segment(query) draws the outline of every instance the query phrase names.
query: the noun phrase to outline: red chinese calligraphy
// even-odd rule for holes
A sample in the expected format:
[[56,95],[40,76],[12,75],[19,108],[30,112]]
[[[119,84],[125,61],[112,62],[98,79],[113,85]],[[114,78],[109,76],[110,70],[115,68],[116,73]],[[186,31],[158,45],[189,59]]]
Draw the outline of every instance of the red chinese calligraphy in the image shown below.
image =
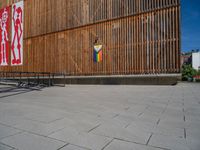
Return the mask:
[[1,9],[0,12],[0,66],[7,66],[8,64],[8,56],[9,44],[8,37],[9,23],[9,19],[10,7],[6,7],[8,8]]
[[14,65],[21,65],[22,63],[23,53],[23,1],[20,2],[15,4],[14,3],[12,10],[13,15],[12,18],[12,35],[11,52],[12,55],[11,60],[11,64]]

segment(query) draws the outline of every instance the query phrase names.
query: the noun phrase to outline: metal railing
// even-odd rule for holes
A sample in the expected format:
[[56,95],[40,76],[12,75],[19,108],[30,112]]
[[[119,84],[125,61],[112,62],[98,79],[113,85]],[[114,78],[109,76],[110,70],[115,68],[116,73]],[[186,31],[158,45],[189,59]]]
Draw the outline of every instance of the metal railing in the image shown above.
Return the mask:
[[65,85],[65,80],[66,74],[62,73],[58,73],[42,72],[0,72],[0,83],[3,84],[14,84],[19,87],[26,87],[41,86],[48,86],[48,87],[56,85],[54,83],[54,81],[56,76],[58,76],[64,79],[64,87]]

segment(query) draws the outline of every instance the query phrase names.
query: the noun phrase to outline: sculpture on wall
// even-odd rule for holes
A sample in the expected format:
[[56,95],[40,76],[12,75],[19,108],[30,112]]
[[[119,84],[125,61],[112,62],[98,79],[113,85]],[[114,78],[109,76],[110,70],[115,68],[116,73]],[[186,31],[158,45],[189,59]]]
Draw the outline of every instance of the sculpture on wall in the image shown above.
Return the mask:
[[8,35],[9,31],[8,33],[9,27],[9,17],[10,7],[6,7],[8,8],[1,9],[0,12],[0,34],[1,32],[0,41],[0,66],[7,66],[8,64],[8,58],[9,42]]
[[22,65],[23,63],[23,1],[22,1],[15,4],[13,4],[12,9],[12,33],[11,50],[11,65]]

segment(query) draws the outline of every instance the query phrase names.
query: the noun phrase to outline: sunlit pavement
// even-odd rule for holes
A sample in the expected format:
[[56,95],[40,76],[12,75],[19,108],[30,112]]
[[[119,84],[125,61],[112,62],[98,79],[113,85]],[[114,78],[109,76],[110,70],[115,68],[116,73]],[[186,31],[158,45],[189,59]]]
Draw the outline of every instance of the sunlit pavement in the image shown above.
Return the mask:
[[181,83],[175,86],[122,86],[94,85],[90,86],[82,85],[72,85],[64,87],[56,87],[46,88],[39,90],[15,89],[9,90],[9,86],[0,86],[0,150],[9,150],[13,149],[24,150],[85,150],[89,149],[94,150],[200,150],[200,84]]

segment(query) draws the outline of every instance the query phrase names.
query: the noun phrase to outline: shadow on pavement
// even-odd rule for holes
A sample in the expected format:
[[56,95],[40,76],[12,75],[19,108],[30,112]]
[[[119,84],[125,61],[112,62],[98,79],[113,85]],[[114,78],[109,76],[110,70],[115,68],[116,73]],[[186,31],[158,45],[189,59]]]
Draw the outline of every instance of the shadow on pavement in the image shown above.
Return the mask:
[[24,88],[13,86],[9,86],[11,87],[0,87],[0,98],[4,98],[8,97],[22,94],[34,91],[40,91],[45,87],[34,87]]

